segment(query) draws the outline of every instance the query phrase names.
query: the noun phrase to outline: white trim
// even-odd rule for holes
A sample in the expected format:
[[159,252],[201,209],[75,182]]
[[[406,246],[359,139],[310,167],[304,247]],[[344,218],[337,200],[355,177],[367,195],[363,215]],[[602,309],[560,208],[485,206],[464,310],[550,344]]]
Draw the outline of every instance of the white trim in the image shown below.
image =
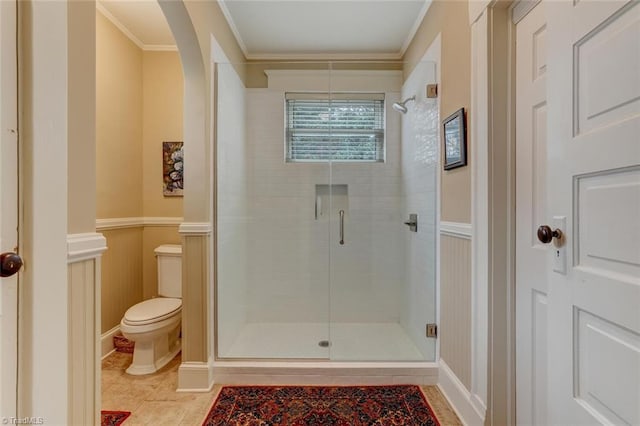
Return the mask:
[[96,258],[101,256],[103,252],[107,250],[106,239],[101,233],[81,233],[77,234],[71,234],[67,235],[67,263],[73,263]]
[[440,234],[458,238],[472,240],[472,225],[469,223],[464,223],[452,222],[440,221]]
[[96,219],[96,230],[102,231],[109,230],[129,228],[139,227],[143,226],[144,222],[144,218],[140,217],[127,217],[123,218],[118,218]]
[[144,44],[137,37],[130,32],[126,26],[105,8],[101,3],[97,1],[96,4],[96,9],[115,26],[126,36],[138,47],[143,50]]
[[120,327],[121,326],[117,325],[110,330],[102,334],[100,342],[101,344],[101,358],[104,359],[116,350],[113,341],[113,336],[120,334]]
[[115,26],[140,49],[146,51],[178,51],[177,46],[175,45],[150,45],[144,43],[139,39],[118,19],[112,14],[98,1],[96,3],[96,10],[98,11]]
[[439,381],[438,386],[441,391],[464,425],[484,425],[484,418],[483,414],[486,410],[478,410],[470,393],[446,363],[444,360],[440,359],[439,364]]
[[[331,70],[331,77],[343,76],[350,77],[354,76],[359,77],[367,76],[378,77],[394,77],[392,78],[402,77],[403,73],[401,70]],[[269,77],[287,77],[287,78],[300,76],[307,77],[326,77],[327,74],[325,70],[298,70],[276,69],[267,69],[263,72]]]
[[487,8],[494,0],[474,0],[469,2],[468,6],[469,14],[469,22],[472,26],[482,15]]
[[294,54],[280,53],[275,54],[265,53],[254,53],[246,54],[245,56],[247,60],[257,60],[270,61],[285,60],[289,61],[302,60],[314,60],[318,61],[323,60],[344,60],[367,61],[375,61],[402,60],[402,53],[357,53],[308,53],[304,54],[298,53]]
[[425,0],[424,4],[421,10],[418,14],[416,19],[413,25],[401,47],[400,52],[400,56],[404,56],[406,51],[413,40],[425,17],[431,4],[432,4],[432,0]]
[[398,383],[424,385],[435,385],[438,381],[438,364],[434,362],[345,362],[303,361],[215,361],[214,366],[214,382],[237,385],[248,384],[267,385],[275,383],[285,385],[369,385]]
[[226,5],[226,0],[219,0],[218,4],[233,34],[238,45],[242,51],[246,59],[252,59],[248,53],[246,46],[234,21]]
[[177,46],[175,45],[149,45],[145,44],[142,49],[145,51],[159,52],[164,51],[170,51],[177,52],[178,50]]
[[176,226],[180,226],[183,221],[183,217],[143,217],[143,226],[158,226],[158,227],[162,226],[167,227]]
[[211,223],[207,222],[185,222],[179,225],[179,233],[182,235],[208,235],[212,233],[213,227]]
[[472,209],[471,213],[472,235],[472,291],[471,300],[472,308],[471,353],[471,394],[476,395],[485,405],[488,398],[488,322],[489,255],[488,251],[489,231],[489,162],[488,119],[489,92],[488,83],[489,78],[488,49],[488,15],[483,12],[471,28],[471,112],[471,139],[476,147],[472,150],[471,169]]
[[212,388],[214,383],[213,374],[213,367],[209,361],[209,363],[199,362],[182,362],[178,371],[178,385],[177,392],[209,392]]
[[122,218],[116,218],[96,219],[96,230],[109,230],[140,227],[149,226],[164,226],[168,227],[175,226],[179,226],[183,221],[183,217],[126,217]]
[[529,12],[535,8],[535,6],[542,0],[516,0],[511,8],[511,16],[513,24],[516,24],[522,20]]

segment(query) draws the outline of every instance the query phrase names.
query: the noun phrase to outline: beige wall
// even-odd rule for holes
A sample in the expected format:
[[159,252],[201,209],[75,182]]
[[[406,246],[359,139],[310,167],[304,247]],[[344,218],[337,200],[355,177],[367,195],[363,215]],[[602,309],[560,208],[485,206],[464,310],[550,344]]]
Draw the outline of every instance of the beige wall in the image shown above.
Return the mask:
[[[183,197],[164,197],[162,193],[162,141],[182,141],[183,105],[183,80],[179,52],[158,52],[142,51],[98,11],[96,18],[96,112],[97,130],[96,157],[97,219],[157,217],[182,217]],[[126,310],[134,304],[157,295],[157,269],[153,249],[161,244],[180,243],[176,225],[167,227],[145,226],[141,224],[132,228],[103,230],[108,246],[102,267],[102,314],[101,329],[103,333],[118,325]]]
[[[439,33],[441,34],[442,46],[440,99],[441,119],[445,118],[463,106],[467,115],[467,127],[469,122],[470,95],[470,52],[471,48],[470,27],[468,17],[468,1],[460,1],[434,0],[429,10],[404,56],[405,66],[405,76],[409,75]],[[441,195],[441,218],[445,221],[469,223],[471,216],[471,168],[467,166],[449,171],[443,171],[441,179],[442,190]],[[466,157],[470,159],[470,149],[473,149],[473,142],[467,140],[468,151]]]
[[95,13],[95,3],[91,1],[70,3],[68,10],[68,20],[74,24],[69,27],[68,48],[68,80],[74,83],[68,86],[68,146],[67,150],[68,160],[68,201],[67,234],[93,232],[95,228],[96,206],[95,136],[96,114],[96,74],[86,70],[94,70],[96,66],[95,21],[89,18]]
[[143,214],[142,193],[142,56],[141,50],[100,13],[97,13],[96,30],[96,148],[97,163],[96,200],[98,218],[139,217]]
[[142,79],[143,142],[142,155],[143,185],[142,189],[143,215],[147,217],[182,217],[182,197],[164,197],[162,191],[162,141],[182,141],[183,129],[183,97],[184,87],[181,64],[178,52],[166,52],[144,51],[143,56]]

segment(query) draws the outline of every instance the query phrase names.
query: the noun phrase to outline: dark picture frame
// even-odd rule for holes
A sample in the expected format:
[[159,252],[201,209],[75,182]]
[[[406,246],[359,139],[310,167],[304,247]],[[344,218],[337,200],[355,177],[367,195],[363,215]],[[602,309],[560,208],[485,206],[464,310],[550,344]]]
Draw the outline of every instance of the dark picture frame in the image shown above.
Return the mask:
[[443,120],[444,159],[444,170],[450,170],[467,165],[466,138],[466,125],[464,108],[461,108]]

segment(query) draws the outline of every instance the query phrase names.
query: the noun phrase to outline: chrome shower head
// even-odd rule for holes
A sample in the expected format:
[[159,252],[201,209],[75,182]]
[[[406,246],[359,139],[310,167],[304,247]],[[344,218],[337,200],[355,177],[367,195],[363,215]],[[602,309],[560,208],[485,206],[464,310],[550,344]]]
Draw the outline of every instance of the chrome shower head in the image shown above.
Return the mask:
[[408,111],[407,107],[405,106],[407,102],[411,101],[415,101],[415,95],[411,97],[406,99],[402,102],[397,102],[392,105],[395,110],[400,112],[404,114]]

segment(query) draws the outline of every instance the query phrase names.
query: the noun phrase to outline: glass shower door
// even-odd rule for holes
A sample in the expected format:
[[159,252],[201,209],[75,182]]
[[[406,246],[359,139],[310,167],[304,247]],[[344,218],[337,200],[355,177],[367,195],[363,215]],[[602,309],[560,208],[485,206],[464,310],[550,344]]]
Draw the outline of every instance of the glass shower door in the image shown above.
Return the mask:
[[[216,316],[217,322],[217,358],[226,359],[328,359],[329,265],[329,163],[318,159],[314,143],[321,136],[328,109],[304,94],[304,86],[292,84],[292,71],[300,64],[284,64],[253,63],[249,64],[217,64],[217,71],[217,243]],[[327,64],[306,64],[311,69],[314,84],[328,83]]]
[[[425,84],[435,82],[435,67],[433,63],[420,63],[405,81],[402,69],[406,64],[353,64],[348,71],[333,71],[331,77],[333,108],[332,123],[333,139],[344,146],[345,154],[331,159],[330,278],[330,359],[345,361],[422,361],[435,359],[435,339],[425,337],[426,323],[435,323],[435,278],[436,244],[435,235],[438,132],[438,108],[436,99],[426,99]],[[418,232],[414,232],[404,222],[408,221],[410,212],[418,215]],[[407,110],[403,114],[392,105],[416,95],[415,100],[405,103]]]

